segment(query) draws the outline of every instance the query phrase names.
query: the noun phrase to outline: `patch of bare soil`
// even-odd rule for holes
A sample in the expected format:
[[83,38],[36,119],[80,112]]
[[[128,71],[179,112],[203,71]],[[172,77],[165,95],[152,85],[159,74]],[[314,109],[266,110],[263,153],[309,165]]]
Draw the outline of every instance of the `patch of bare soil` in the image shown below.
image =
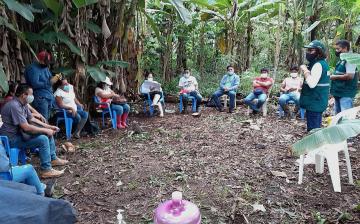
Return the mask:
[[[272,111],[268,117],[247,117],[243,108],[235,114],[218,113],[212,108],[205,108],[200,118],[195,118],[188,114],[166,114],[164,118],[137,116],[130,118],[130,127],[127,131],[106,129],[100,135],[74,142],[81,147],[74,156],[66,155],[71,162],[66,171],[66,175],[57,180],[57,195],[73,203],[79,214],[79,223],[116,223],[117,210],[122,208],[126,223],[151,223],[154,210],[160,202],[169,199],[173,191],[178,190],[182,191],[185,198],[198,205],[201,211],[203,223],[320,223],[325,220],[329,223],[360,223],[360,187],[359,182],[354,186],[347,184],[346,167],[344,157],[340,155],[342,193],[334,193],[326,165],[324,174],[316,175],[314,165],[306,165],[304,171],[304,180],[302,185],[297,185],[298,167],[295,163],[297,158],[289,156],[289,146],[304,135],[305,124],[298,120],[279,120]],[[360,177],[360,149],[356,138],[350,152],[355,183]]]

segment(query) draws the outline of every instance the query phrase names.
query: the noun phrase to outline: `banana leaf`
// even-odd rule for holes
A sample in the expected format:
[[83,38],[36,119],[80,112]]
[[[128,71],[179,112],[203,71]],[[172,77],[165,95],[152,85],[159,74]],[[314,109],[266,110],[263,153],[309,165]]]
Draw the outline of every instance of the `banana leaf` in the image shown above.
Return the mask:
[[1,62],[0,65],[0,86],[1,88],[5,93],[8,92],[9,88],[8,84],[7,77],[3,68],[3,66]]
[[110,60],[106,61],[101,61],[97,63],[97,66],[105,65],[111,67],[116,67],[127,68],[129,65],[129,63],[125,61],[117,60]]
[[27,6],[23,4],[18,2],[19,1],[11,0],[3,0],[3,1],[7,6],[10,10],[14,11],[21,15],[22,17],[31,22],[35,21],[34,20],[34,16],[31,10],[26,7]]
[[340,57],[342,60],[346,60],[348,63],[357,65],[358,69],[360,69],[360,54],[354,53],[341,53]]
[[348,138],[357,136],[360,132],[360,119],[347,120],[342,120],[336,125],[316,130],[311,134],[298,141],[291,146],[293,153],[298,156],[305,154],[309,152],[317,149],[324,145],[329,144],[337,144],[342,142],[348,139]]

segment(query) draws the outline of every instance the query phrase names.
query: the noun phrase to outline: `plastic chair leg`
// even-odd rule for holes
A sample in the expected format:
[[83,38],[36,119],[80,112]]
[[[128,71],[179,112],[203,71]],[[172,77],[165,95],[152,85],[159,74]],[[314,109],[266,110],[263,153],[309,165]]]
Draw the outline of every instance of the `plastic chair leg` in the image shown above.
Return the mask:
[[305,109],[301,108],[300,109],[300,114],[301,120],[304,120],[305,118]]
[[64,122],[65,122],[66,137],[68,141],[69,139],[70,141],[71,137],[72,129],[73,119],[67,118],[66,118]]
[[321,174],[324,172],[324,158],[323,156],[319,154],[315,154],[315,165],[316,173]]
[[150,99],[148,102],[150,114],[150,116],[153,116],[154,112],[154,106],[153,108],[152,103]]
[[347,141],[346,143],[346,147],[344,149],[344,153],[346,160],[347,169],[348,175],[348,179],[350,184],[354,184],[353,181],[353,177],[352,172],[350,159],[349,152],[347,146]]
[[299,170],[299,177],[298,184],[302,184],[303,178],[304,161],[304,155],[300,155]]
[[102,112],[102,126],[104,129],[105,125],[105,114],[106,113]]
[[180,95],[179,100],[179,108],[180,114],[183,110],[183,102],[182,95]]
[[16,148],[10,148],[9,159],[10,159],[10,163],[13,167],[14,166],[18,165],[19,157],[20,149]]
[[327,162],[331,178],[333,186],[335,192],[341,192],[340,176],[339,165],[338,156],[338,152],[330,152],[332,153],[328,153],[325,155]]
[[112,127],[113,129],[117,129],[117,116],[116,111],[111,111],[109,112],[113,114],[111,114],[112,116],[111,117]]

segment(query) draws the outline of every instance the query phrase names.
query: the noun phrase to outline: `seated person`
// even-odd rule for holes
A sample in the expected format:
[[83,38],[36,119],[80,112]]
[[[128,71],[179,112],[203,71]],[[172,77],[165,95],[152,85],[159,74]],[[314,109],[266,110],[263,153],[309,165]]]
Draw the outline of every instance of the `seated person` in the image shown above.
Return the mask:
[[198,83],[195,77],[191,75],[190,70],[185,68],[183,76],[180,78],[179,82],[180,94],[184,95],[183,96],[183,102],[184,108],[183,112],[185,112],[187,108],[188,95],[189,96],[195,97],[197,103],[196,104],[196,112],[199,112],[199,108],[202,101],[202,97],[200,94],[198,90]]
[[[46,185],[40,182],[40,180],[35,170],[31,164],[28,164],[20,166],[14,166],[10,167],[9,160],[7,156],[5,148],[1,142],[0,143],[0,174],[2,173],[11,173],[12,179],[12,180],[16,182],[23,183],[33,186],[36,188],[37,194],[45,196],[51,196],[53,189],[53,183]],[[1,175],[0,175],[0,179],[2,179]]]
[[287,112],[288,108],[287,107],[287,102],[292,101],[296,104],[297,108],[299,106],[300,92],[302,84],[302,80],[298,76],[298,68],[297,66],[293,66],[290,70],[290,77],[287,78],[282,82],[280,91],[282,92],[282,93],[279,99],[279,106],[280,104],[282,110],[286,112]]
[[[4,99],[4,104],[10,101],[14,98],[16,90],[18,86],[18,83],[16,82],[9,81],[9,90],[7,94]],[[46,119],[37,111],[29,104],[28,105],[28,106],[33,116],[34,117],[44,122],[45,123],[47,123]]]
[[228,66],[227,67],[227,72],[223,77],[220,83],[220,87],[212,96],[215,102],[216,106],[217,109],[221,112],[225,111],[224,110],[223,106],[220,101],[219,97],[220,97],[225,94],[229,96],[230,100],[229,107],[229,113],[233,113],[235,108],[236,93],[240,83],[240,79],[238,75],[234,73],[234,67],[230,65]]
[[[88,112],[87,112],[83,110],[83,106],[76,97],[75,94],[74,90],[73,85],[72,85],[68,83],[66,78],[63,79],[56,82],[55,87],[57,87],[55,92],[54,94],[57,106],[61,109],[65,109],[69,111],[68,116],[74,119],[74,125],[76,125],[76,127],[74,131],[74,137],[78,139],[79,137],[80,139],[80,134],[86,123],[88,118]],[[64,116],[61,114],[59,114],[59,116]]]
[[[95,96],[98,97],[99,101],[102,102],[110,103],[111,110],[115,111],[117,116],[117,128],[119,129],[126,128],[127,126],[126,122],[130,110],[130,106],[126,103],[126,99],[124,97],[117,94],[112,90],[111,90],[110,86],[112,86],[112,83],[108,77],[106,77],[105,81],[101,82],[97,85],[97,87],[95,90]],[[107,108],[103,106],[105,105],[100,105],[100,108]]]
[[[150,94],[150,97],[153,101],[151,106],[153,106],[157,105],[159,109],[160,115],[161,118],[162,116],[163,118],[164,114],[161,102],[160,101],[162,89],[161,90],[161,86],[159,90],[148,88],[150,86],[145,85],[145,81],[141,86],[140,89],[140,93],[143,94]],[[151,72],[145,74],[145,77],[147,81],[152,82],[156,84],[160,85],[159,83],[153,80],[153,75]]]
[[49,125],[33,117],[27,105],[32,102],[34,98],[32,88],[26,85],[20,85],[16,91],[14,99],[5,104],[1,111],[1,115],[3,123],[0,129],[0,135],[4,135],[8,137],[10,142],[10,147],[23,149],[30,148],[39,148],[41,175],[44,178],[49,178],[61,176],[64,172],[53,169],[52,166],[61,166],[67,164],[68,162],[57,157],[55,144],[53,136],[59,130],[57,127]]
[[[261,75],[260,77],[256,77],[253,82],[253,92],[250,93],[244,100],[245,104],[249,106],[253,111],[253,113],[257,113],[265,102],[268,96],[267,95],[269,90],[273,84],[273,79],[269,77],[268,76],[269,70],[265,68],[261,68]],[[255,99],[257,99],[257,102],[254,102]]]

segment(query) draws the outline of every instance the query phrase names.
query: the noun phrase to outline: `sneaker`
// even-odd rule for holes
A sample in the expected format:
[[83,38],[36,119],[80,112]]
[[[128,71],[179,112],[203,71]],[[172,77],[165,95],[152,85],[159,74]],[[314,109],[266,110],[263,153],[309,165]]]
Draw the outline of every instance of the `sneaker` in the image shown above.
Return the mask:
[[223,108],[218,108],[216,109],[220,112],[224,112],[226,110]]
[[44,178],[55,178],[60,176],[64,174],[64,171],[59,171],[54,169],[50,169],[50,170],[43,171],[41,174],[41,177]]
[[51,165],[54,166],[62,166],[66,165],[69,161],[62,159],[58,158],[56,159],[51,161]]
[[230,113],[230,114],[234,113],[234,110],[229,110],[228,113]]

